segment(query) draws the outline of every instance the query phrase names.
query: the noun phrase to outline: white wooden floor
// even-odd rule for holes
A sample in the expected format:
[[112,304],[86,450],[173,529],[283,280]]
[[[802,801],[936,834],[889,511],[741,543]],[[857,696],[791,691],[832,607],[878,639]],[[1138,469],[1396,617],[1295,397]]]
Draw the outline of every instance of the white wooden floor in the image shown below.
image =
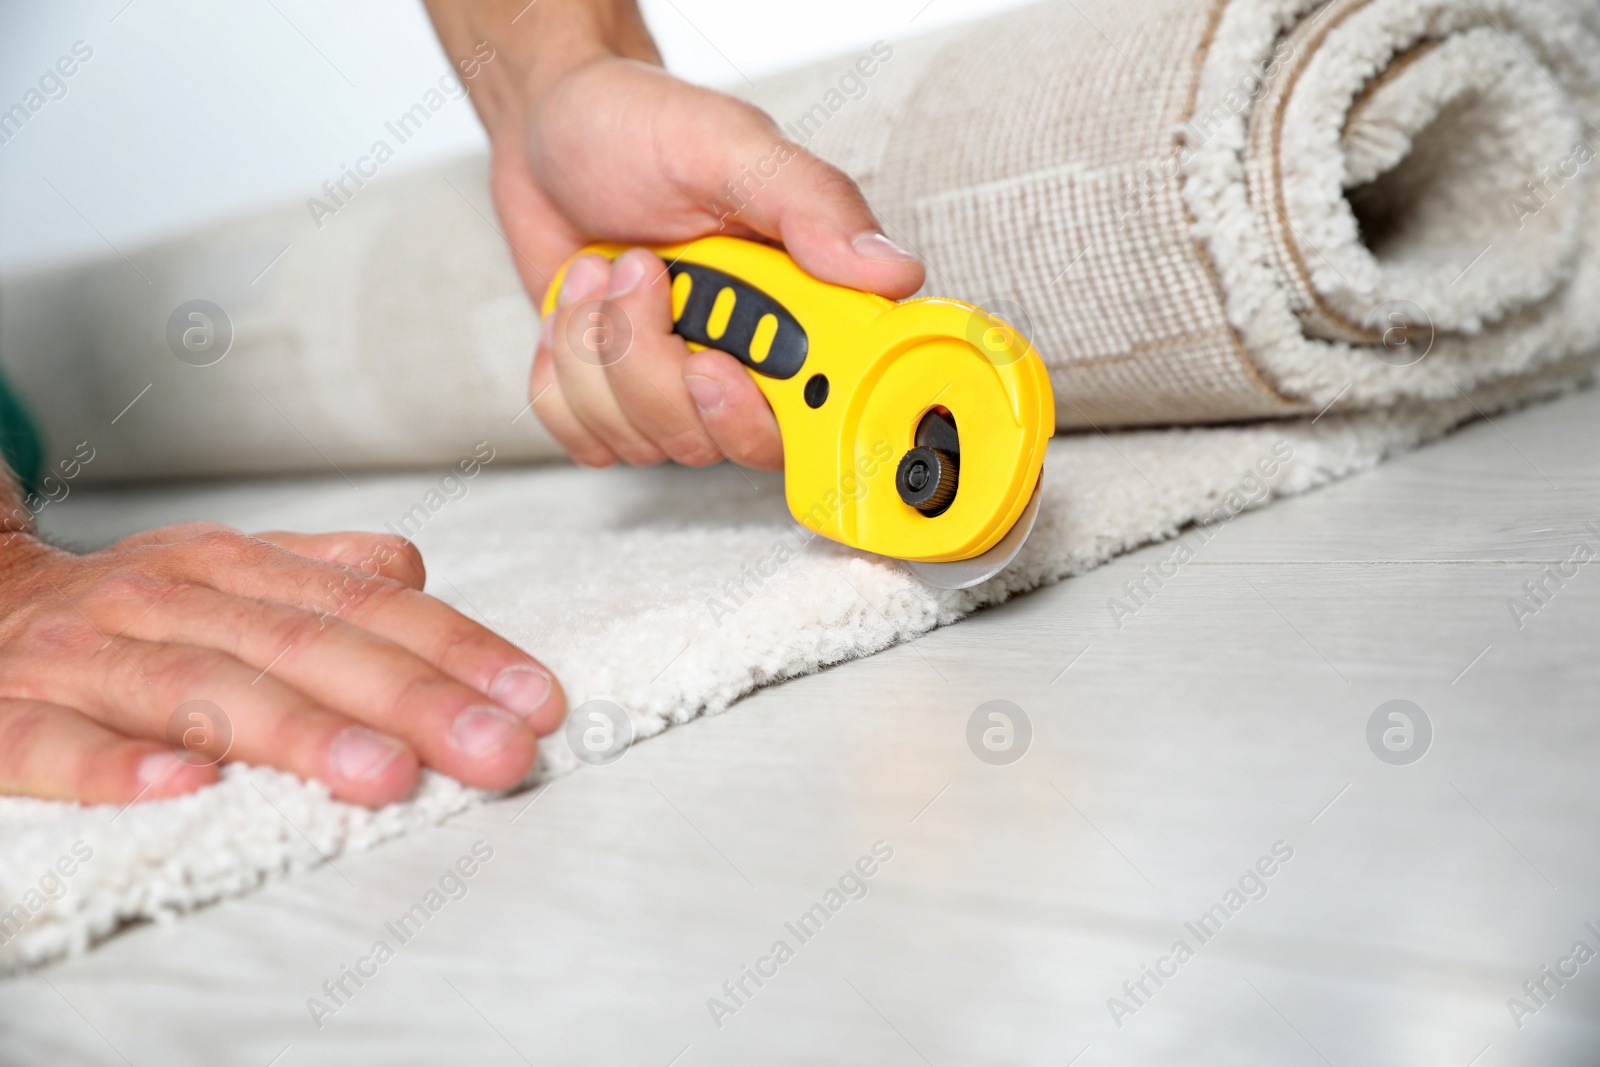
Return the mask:
[[[756,694],[723,716],[692,724],[548,788],[175,923],[132,930],[85,958],[0,985],[0,1060],[20,1064],[81,1063],[290,1065],[351,1063],[722,1064],[1220,1064],[1538,1067],[1600,1063],[1600,961],[1578,964],[1575,943],[1600,953],[1600,707],[1600,564],[1585,565],[1519,629],[1507,600],[1582,543],[1600,552],[1600,398],[1595,392],[1467,428],[1452,439],[1343,484],[1239,518],[1118,630],[1106,602],[1165,551],[1159,546],[883,654]],[[981,703],[1014,701],[1032,724],[1027,754],[1007,766],[981,762],[967,744],[967,722]],[[1368,744],[1368,719],[1389,700],[1413,701],[1433,727],[1425,756],[1405,766],[1383,761]],[[466,888],[403,945],[387,928],[480,839],[494,851]],[[318,1030],[306,1003],[381,938],[400,947]],[[893,855],[804,942],[788,927],[878,843]],[[782,940],[794,951],[760,987],[742,975]],[[708,997],[737,1009],[714,1022]],[[1203,937],[1190,927],[1220,903]]]

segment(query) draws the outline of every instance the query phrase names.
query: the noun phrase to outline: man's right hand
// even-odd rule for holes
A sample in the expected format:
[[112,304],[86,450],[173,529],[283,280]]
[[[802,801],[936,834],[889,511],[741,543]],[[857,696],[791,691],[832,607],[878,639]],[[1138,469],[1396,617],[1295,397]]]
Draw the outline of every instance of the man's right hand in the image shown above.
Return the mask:
[[214,755],[168,747],[169,729],[184,704],[201,699],[220,709],[233,736],[225,758],[274,767],[325,782],[336,798],[374,807],[409,795],[423,763],[477,788],[498,789],[516,785],[531,768],[538,737],[556,729],[565,711],[565,697],[551,673],[510,643],[423,592],[424,567],[416,547],[397,537],[367,533],[247,535],[220,525],[197,523],[152,530],[88,555],[72,555],[19,532],[0,538],[0,792],[93,803],[121,803],[188,793],[218,778]]
[[[530,376],[529,396],[538,419],[576,461],[585,465],[680,463],[701,467],[726,458],[756,468],[781,469],[784,458],[778,424],[750,374],[733,356],[713,349],[692,352],[674,332],[667,267],[648,248],[720,233],[781,244],[814,278],[899,299],[915,293],[926,278],[922,263],[892,242],[852,178],[790,139],[771,117],[746,101],[677,79],[666,72],[633,0],[426,0],[442,43],[463,72],[491,143],[490,189],[515,265],[535,306],[561,264],[596,239],[638,246],[612,263],[596,255],[577,260],[567,274],[560,308],[544,323]],[[601,301],[628,323],[626,347],[584,351],[573,339]]]

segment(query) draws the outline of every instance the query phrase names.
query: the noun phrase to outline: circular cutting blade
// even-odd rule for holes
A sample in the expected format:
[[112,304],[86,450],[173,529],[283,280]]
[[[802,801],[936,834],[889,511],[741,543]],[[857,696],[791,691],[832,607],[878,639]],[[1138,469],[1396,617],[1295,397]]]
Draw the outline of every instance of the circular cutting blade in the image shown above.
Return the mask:
[[923,582],[936,588],[955,590],[968,588],[994,577],[1013,561],[1030,534],[1038,515],[1042,489],[1042,474],[1023,512],[1002,540],[981,555],[965,560],[941,562],[903,561],[906,567]]

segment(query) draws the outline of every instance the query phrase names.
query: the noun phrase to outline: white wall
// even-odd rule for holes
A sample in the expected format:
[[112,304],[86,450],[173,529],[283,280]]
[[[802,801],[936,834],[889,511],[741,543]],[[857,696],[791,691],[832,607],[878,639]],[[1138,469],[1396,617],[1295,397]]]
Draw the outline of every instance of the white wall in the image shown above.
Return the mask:
[[[449,68],[417,0],[81,0],[69,3],[9,0],[0,5],[0,112],[19,102],[78,40],[93,54],[0,150],[0,271],[106,254],[270,201],[308,197],[381,134],[383,123],[409,107]],[[643,7],[672,70],[698,82],[724,86],[886,37],[902,36],[1019,4],[1022,0],[644,0]],[[457,101],[440,111],[389,167],[399,170],[484,144],[469,102]]]

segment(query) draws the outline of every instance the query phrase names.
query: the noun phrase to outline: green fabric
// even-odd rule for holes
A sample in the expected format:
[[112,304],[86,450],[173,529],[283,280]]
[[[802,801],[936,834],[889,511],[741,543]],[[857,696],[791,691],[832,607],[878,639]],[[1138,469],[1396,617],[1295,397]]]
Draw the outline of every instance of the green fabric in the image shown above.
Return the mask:
[[19,397],[0,372],[0,454],[26,493],[37,493],[43,473],[43,449],[36,425]]
[[0,453],[26,492],[37,492],[43,471],[42,445],[36,428],[24,405],[2,376],[0,379]]

